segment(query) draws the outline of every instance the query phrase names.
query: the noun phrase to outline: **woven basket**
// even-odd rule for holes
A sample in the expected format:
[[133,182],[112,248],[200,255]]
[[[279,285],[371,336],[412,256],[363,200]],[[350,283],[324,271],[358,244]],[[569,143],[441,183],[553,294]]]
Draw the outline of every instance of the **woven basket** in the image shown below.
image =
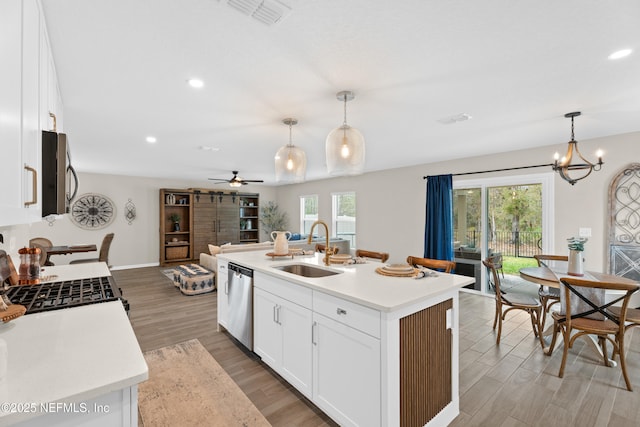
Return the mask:
[[165,248],[165,259],[169,260],[176,259],[186,259],[188,255],[188,251],[189,247],[187,246],[179,246],[177,247],[169,247]]

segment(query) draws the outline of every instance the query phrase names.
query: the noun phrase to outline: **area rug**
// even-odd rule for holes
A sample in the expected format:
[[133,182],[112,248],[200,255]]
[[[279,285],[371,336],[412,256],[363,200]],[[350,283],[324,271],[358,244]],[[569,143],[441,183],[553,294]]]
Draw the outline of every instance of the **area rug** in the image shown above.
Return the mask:
[[167,277],[167,278],[173,282],[174,276],[174,269],[165,269],[167,270],[162,270],[162,274]]
[[270,426],[270,424],[198,340],[194,339],[174,345],[147,352],[143,355],[149,368],[149,379],[138,386],[139,410],[144,427],[171,426],[210,426],[214,427],[243,426]]

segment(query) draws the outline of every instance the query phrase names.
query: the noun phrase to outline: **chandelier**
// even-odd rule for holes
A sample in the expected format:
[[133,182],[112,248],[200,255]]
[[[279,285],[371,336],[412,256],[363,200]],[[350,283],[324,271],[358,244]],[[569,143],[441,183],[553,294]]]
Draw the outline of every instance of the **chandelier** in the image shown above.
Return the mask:
[[326,139],[326,159],[328,172],[332,175],[353,175],[362,174],[364,167],[365,149],[364,138],[358,130],[349,126],[347,122],[346,105],[348,101],[354,99],[354,93],[350,91],[342,91],[336,94],[337,99],[344,102],[344,120],[342,126],[335,129],[330,132]]
[[[590,162],[582,156],[578,149],[578,144],[574,137],[574,118],[580,116],[582,112],[572,112],[565,114],[565,118],[571,118],[571,139],[568,143],[568,147],[566,155],[562,159],[556,151],[554,158],[553,170],[559,173],[561,177],[572,185],[578,181],[587,177],[593,171],[599,171],[603,163],[601,150],[597,152],[598,161],[595,164]],[[569,175],[573,173],[573,177]]]
[[275,156],[275,167],[276,181],[282,183],[299,183],[305,181],[306,167],[306,156],[304,151],[300,148],[293,145],[292,140],[292,126],[298,123],[297,119],[291,118],[286,118],[282,120],[284,124],[289,126],[289,143],[278,150]]

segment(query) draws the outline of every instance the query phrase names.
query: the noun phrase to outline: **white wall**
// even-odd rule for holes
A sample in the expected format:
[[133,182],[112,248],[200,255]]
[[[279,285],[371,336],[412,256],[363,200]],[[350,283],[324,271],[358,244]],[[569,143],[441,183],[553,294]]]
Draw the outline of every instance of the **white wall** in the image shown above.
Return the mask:
[[[79,173],[80,184],[78,194],[97,193],[107,196],[112,200],[116,208],[116,218],[108,227],[97,230],[86,230],[78,227],[65,214],[50,226],[45,220],[29,225],[17,226],[1,230],[5,238],[5,244],[0,247],[10,253],[14,260],[18,259],[16,253],[19,248],[28,245],[28,240],[33,237],[45,237],[50,239],[55,245],[93,243],[99,247],[104,235],[111,232],[115,234],[110,251],[109,261],[115,268],[127,266],[157,265],[159,261],[159,189],[164,188],[184,189],[189,188],[214,188],[218,191],[230,191],[229,187],[224,185],[212,186],[210,181],[182,181],[85,173]],[[274,199],[275,192],[272,187],[246,185],[240,191],[250,193],[260,193],[262,202]],[[95,253],[53,256],[52,261],[56,264],[67,264],[71,259],[95,257]],[[125,205],[130,197],[136,207],[137,218],[130,225],[125,217]],[[12,238],[15,242],[13,248],[9,247]]]
[[[331,192],[355,191],[357,196],[357,241],[360,248],[390,252],[392,261],[402,261],[409,255],[422,255],[425,211],[425,193],[426,183],[422,176],[551,163],[554,150],[566,150],[566,144],[485,156],[462,159],[370,173],[354,177],[344,177],[277,187],[247,185],[242,191],[261,193],[261,203],[274,199],[288,213],[291,231],[296,231],[299,223],[299,195],[319,195],[319,218],[329,223],[331,219]],[[166,188],[211,187],[210,182],[194,182],[80,173],[80,194],[91,192],[101,193],[112,199],[117,208],[117,217],[113,224],[103,230],[89,231],[78,228],[67,219],[57,220],[51,228],[45,221],[27,226],[18,226],[0,230],[4,235],[6,243],[0,247],[13,254],[32,237],[41,236],[50,238],[56,244],[79,243],[99,243],[107,232],[115,232],[109,261],[115,266],[158,264],[158,189]],[[593,159],[596,150],[601,147],[605,152],[603,169],[572,186],[554,174],[555,204],[555,253],[567,253],[565,238],[578,234],[579,227],[591,227],[593,236],[585,246],[586,269],[602,271],[606,268],[607,204],[607,191],[610,180],[625,166],[633,162],[640,162],[640,132],[580,141],[579,148],[587,158]],[[124,206],[129,197],[136,204],[138,218],[129,226],[124,217]],[[514,171],[473,176],[474,178],[519,174]],[[523,174],[549,172],[550,168],[519,171]],[[54,262],[61,264],[74,258],[70,256],[57,256]],[[15,250],[10,250],[8,242],[15,239]]]
[[[331,219],[331,192],[355,191],[357,199],[357,237],[358,247],[372,250],[389,252],[392,261],[404,261],[408,255],[422,256],[425,212],[425,196],[426,182],[422,176],[485,170],[551,163],[555,151],[566,152],[566,144],[478,157],[474,157],[371,173],[353,177],[345,177],[280,187],[277,191],[277,201],[289,214],[292,224],[299,224],[299,195],[319,195],[319,218],[329,223]],[[472,178],[548,172],[553,175],[555,196],[554,207],[555,240],[553,246],[557,254],[567,253],[566,238],[577,235],[580,227],[592,228],[592,236],[585,248],[586,268],[602,272],[606,268],[607,204],[607,192],[610,181],[625,165],[640,161],[640,132],[625,134],[579,142],[579,148],[587,158],[595,160],[595,153],[598,148],[605,150],[603,169],[572,186],[551,172],[551,167],[478,175]],[[453,179],[468,179],[468,176]]]

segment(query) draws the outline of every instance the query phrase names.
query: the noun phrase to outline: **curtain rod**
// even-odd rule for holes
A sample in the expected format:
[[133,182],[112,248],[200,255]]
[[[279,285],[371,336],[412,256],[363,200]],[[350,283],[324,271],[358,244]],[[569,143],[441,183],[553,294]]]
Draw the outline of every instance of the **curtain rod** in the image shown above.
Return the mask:
[[[534,168],[554,166],[554,164],[550,163],[549,164],[545,164],[526,166],[515,167],[509,168],[497,169],[481,171],[469,172],[451,174],[453,176],[470,175],[496,172],[516,170]],[[429,176],[423,176],[423,179],[427,179]]]

